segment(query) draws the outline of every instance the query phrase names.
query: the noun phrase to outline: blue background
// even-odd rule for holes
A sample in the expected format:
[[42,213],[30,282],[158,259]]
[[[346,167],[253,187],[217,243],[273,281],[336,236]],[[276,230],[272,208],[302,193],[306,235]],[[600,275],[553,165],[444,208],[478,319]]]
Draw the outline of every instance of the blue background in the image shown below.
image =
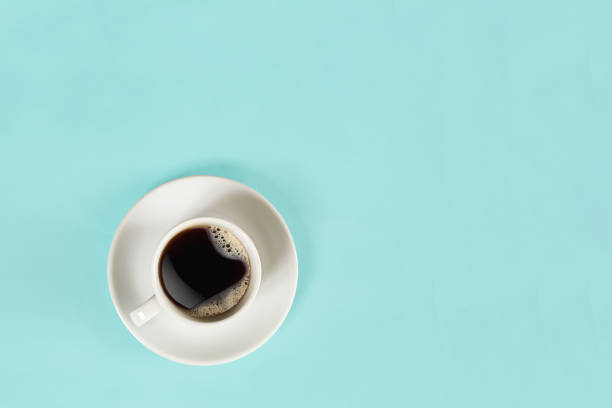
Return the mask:
[[[0,217],[2,353],[0,402],[3,406],[102,407],[171,406],[288,406],[541,407],[610,406],[612,402],[612,288],[611,97],[610,4],[602,1],[294,1],[28,1],[0,2]],[[189,367],[167,361],[146,349],[126,331],[113,308],[106,282],[106,260],[113,233],[126,211],[147,191],[165,181],[190,174],[214,174],[237,179],[257,189],[279,208],[293,232],[301,264],[296,301],[284,325],[266,345],[244,359],[218,367]]]

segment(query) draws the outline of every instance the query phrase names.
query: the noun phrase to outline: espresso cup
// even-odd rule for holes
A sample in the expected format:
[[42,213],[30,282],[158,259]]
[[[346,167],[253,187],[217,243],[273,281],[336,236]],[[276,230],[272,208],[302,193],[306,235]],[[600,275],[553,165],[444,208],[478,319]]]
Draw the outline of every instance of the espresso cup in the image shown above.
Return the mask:
[[[238,226],[226,220],[213,217],[200,217],[185,221],[176,226],[166,233],[159,243],[154,253],[151,267],[152,271],[152,296],[145,302],[130,313],[130,317],[136,326],[142,326],[161,312],[170,313],[174,317],[198,324],[212,324],[226,321],[234,318],[252,304],[260,286],[261,278],[261,262],[255,245],[249,236]],[[246,251],[250,268],[250,279],[246,291],[237,304],[222,314],[205,318],[198,317],[197,319],[190,316],[168,297],[162,285],[160,269],[160,265],[164,251],[173,238],[185,231],[200,227],[219,227],[234,235],[240,242]]]

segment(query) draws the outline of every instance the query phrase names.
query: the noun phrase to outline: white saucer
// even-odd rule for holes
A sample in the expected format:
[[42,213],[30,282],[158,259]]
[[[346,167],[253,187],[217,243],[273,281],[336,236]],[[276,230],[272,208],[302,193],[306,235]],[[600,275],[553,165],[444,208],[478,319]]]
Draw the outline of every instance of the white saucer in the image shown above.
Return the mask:
[[[265,198],[251,188],[232,180],[213,176],[193,176],[174,180],[155,188],[138,201],[127,214],[118,227],[111,245],[108,262],[108,282],[113,303],[123,323],[141,343],[159,355],[177,362],[196,365],[215,365],[235,360],[252,352],[268,340],[282,324],[293,302],[297,284],[298,266],[295,246],[289,230],[279,213]],[[161,237],[174,226],[185,220],[202,216],[213,216],[226,219],[238,225],[251,237],[258,249],[262,265],[262,278],[261,285],[253,304],[234,319],[218,325],[194,327],[164,311],[142,327],[137,327],[129,317],[129,313],[148,299],[153,293],[151,271],[153,253]]]

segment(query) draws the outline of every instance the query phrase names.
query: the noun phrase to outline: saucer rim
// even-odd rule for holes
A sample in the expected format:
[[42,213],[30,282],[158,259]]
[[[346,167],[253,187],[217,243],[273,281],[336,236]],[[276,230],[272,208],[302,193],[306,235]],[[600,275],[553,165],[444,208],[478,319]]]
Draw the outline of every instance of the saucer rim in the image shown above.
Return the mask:
[[[191,175],[173,179],[163,183],[150,190],[137,200],[125,214],[116,229],[109,250],[107,264],[107,283],[115,311],[124,325],[135,338],[143,345],[158,355],[174,362],[196,366],[213,366],[228,363],[239,359],[255,351],[269,340],[279,329],[284,322],[294,302],[299,276],[299,264],[295,242],[286,222],[276,208],[260,193],[251,187],[232,179],[214,175]],[[208,180],[215,179],[230,183],[255,195],[273,212],[280,221],[291,244],[295,274],[291,296],[290,300],[278,321],[261,340],[235,354],[223,358],[202,360],[184,358],[173,353],[169,353],[150,344],[143,336],[139,336],[130,326],[127,321],[128,317],[124,318],[118,309],[117,296],[114,289],[111,262],[114,258],[117,245],[117,239],[131,214],[135,211],[141,202],[158,190],[163,188],[167,185],[188,179],[203,179]]]

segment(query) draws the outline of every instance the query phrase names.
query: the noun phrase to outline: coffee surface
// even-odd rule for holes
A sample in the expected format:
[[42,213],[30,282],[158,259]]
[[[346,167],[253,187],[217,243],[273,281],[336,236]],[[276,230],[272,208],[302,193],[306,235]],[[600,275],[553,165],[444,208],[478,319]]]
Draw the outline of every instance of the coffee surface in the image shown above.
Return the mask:
[[220,315],[238,304],[248,289],[250,278],[250,265],[246,249],[234,234],[220,227],[211,225],[187,229],[174,236],[167,244],[162,253],[159,266],[160,279],[164,291],[168,297],[188,315],[197,319]]

